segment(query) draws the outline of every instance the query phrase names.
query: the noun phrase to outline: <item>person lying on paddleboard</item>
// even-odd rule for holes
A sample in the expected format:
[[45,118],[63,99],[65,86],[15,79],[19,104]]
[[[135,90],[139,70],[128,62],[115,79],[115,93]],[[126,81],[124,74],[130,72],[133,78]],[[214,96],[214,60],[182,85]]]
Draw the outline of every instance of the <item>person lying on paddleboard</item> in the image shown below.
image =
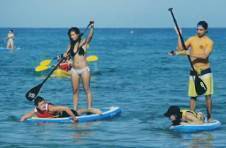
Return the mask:
[[[208,23],[205,21],[199,21],[197,25],[196,31],[196,35],[193,36],[186,40],[185,44],[188,50],[183,49],[183,48],[179,35],[180,34],[176,31],[178,35],[178,47],[176,51],[171,51],[169,54],[173,56],[178,55],[190,55],[192,62],[193,65],[200,78],[203,80],[207,88],[207,90],[205,94],[204,94],[206,99],[207,117],[210,122],[212,117],[211,115],[212,109],[212,101],[211,97],[213,94],[213,77],[209,60],[209,56],[211,55],[213,48],[214,43],[211,38],[207,36],[208,30]],[[191,70],[190,72],[188,88],[188,95],[190,98],[190,109],[195,112],[196,105],[196,101],[198,96],[195,90],[194,77],[194,71]]]
[[98,109],[80,109],[76,111],[69,108],[65,106],[58,106],[51,104],[53,103],[48,103],[45,99],[39,96],[34,100],[34,105],[36,106],[34,110],[26,114],[21,117],[20,121],[24,121],[27,119],[33,117],[31,116],[36,116],[40,118],[59,118],[68,117],[72,117],[73,122],[77,122],[77,120],[76,116],[79,116],[83,114],[101,114],[102,112]]
[[170,106],[167,111],[164,115],[164,116],[169,118],[174,126],[178,125],[195,124],[202,124],[204,123],[204,119],[205,119],[203,114],[201,112],[197,112],[199,113],[190,110],[184,109],[180,109],[180,107],[176,106]]

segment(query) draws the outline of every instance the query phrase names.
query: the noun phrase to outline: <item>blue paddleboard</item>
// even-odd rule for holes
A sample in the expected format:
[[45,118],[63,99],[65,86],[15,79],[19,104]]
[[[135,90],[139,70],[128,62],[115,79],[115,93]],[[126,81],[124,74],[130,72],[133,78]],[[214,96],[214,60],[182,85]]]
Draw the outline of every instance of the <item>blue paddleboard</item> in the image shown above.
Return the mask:
[[221,125],[220,121],[216,120],[211,121],[213,122],[207,122],[203,124],[195,125],[185,125],[171,126],[170,129],[171,130],[178,132],[189,133],[193,132],[208,131],[214,130],[220,127]]
[[19,50],[22,49],[18,47],[18,48],[11,49],[11,48],[0,47],[0,50],[6,51],[10,51]]
[[[89,122],[102,120],[111,119],[119,115],[120,115],[121,111],[122,110],[118,107],[111,107],[109,108],[105,110],[104,109],[102,114],[96,114],[86,115],[78,116],[77,118],[79,123],[82,122]],[[26,122],[35,123],[72,123],[72,121],[71,117],[59,118],[43,118],[33,117],[28,119],[27,118]]]
[[10,49],[2,47],[0,47],[0,50],[10,50]]

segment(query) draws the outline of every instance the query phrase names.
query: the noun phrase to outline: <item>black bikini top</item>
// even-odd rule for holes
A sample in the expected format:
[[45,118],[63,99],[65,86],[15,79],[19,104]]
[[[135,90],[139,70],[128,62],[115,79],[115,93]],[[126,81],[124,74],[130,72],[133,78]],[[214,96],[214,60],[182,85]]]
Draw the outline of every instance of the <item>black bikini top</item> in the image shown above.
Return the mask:
[[74,57],[78,52],[79,56],[84,56],[85,54],[85,49],[84,51],[83,47],[81,47],[77,50],[79,51],[74,52],[73,50],[70,50],[70,53],[71,57]]

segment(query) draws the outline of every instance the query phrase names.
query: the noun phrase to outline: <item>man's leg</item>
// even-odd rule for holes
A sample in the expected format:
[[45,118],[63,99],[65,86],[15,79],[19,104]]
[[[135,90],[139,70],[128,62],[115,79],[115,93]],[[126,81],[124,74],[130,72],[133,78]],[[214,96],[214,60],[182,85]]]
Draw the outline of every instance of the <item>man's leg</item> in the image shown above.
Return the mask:
[[196,102],[197,98],[195,97],[191,97],[190,100],[190,109],[191,111],[195,111],[196,106]]
[[205,96],[206,100],[206,105],[207,111],[207,115],[208,121],[211,117],[212,109],[212,102],[211,95],[207,95]]

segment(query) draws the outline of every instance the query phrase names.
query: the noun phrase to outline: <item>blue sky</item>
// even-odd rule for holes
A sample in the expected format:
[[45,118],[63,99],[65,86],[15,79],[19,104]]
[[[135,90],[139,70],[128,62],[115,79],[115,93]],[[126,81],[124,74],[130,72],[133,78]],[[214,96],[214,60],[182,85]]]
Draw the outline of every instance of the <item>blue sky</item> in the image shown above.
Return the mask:
[[185,27],[194,27],[199,20],[208,20],[210,27],[226,27],[226,0],[0,0],[0,27],[55,27],[86,26],[90,18],[94,18],[97,27],[160,27],[172,27],[172,21],[167,10],[169,7],[173,7],[179,24]]

